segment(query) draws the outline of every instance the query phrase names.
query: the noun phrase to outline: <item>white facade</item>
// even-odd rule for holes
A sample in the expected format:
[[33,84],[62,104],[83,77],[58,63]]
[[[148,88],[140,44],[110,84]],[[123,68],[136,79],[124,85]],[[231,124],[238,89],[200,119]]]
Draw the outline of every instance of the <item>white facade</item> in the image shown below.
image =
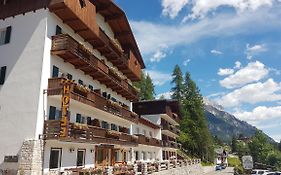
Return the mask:
[[[52,77],[53,66],[58,67],[61,73],[70,73],[75,81],[82,80],[85,85],[90,85],[97,89],[108,93],[118,101],[126,105],[131,109],[131,102],[104,85],[95,80],[70,64],[65,62],[60,58],[50,54],[52,43],[52,36],[55,35],[57,25],[66,33],[85,46],[99,59],[103,59],[109,67],[115,67],[103,56],[97,50],[93,50],[90,44],[86,42],[68,26],[63,23],[57,16],[49,12],[48,9],[42,9],[35,12],[30,12],[23,15],[18,15],[13,18],[8,18],[0,22],[0,29],[8,26],[12,26],[12,30],[10,43],[5,45],[0,45],[0,66],[7,66],[7,70],[4,85],[0,85],[0,169],[4,169],[8,167],[4,162],[4,156],[15,156],[20,155],[22,145],[25,140],[38,140],[43,135],[44,120],[48,120],[51,106],[61,109],[61,96],[48,96],[44,93],[48,86],[48,79]],[[50,170],[50,154],[51,150],[60,151],[60,164],[59,169],[77,168],[77,150],[85,150],[84,160],[85,168],[95,166],[95,149],[98,144],[66,142],[50,140],[46,140],[44,145],[43,164],[43,171],[46,175]],[[138,134],[137,127],[145,136],[161,139],[161,130],[151,128],[141,124],[137,125],[132,122],[74,100],[70,101],[70,122],[75,123],[77,114],[106,122],[111,126],[111,124],[123,127],[129,128],[129,134]],[[133,148],[128,146],[114,145],[118,153],[117,159],[125,155],[127,161],[131,162],[136,160],[136,152],[140,154],[138,159],[143,161],[154,160],[162,160],[162,148],[144,145]],[[104,22],[103,16],[97,14],[97,22],[109,37],[113,38],[114,35],[108,24]],[[118,72],[124,77],[124,73]]]

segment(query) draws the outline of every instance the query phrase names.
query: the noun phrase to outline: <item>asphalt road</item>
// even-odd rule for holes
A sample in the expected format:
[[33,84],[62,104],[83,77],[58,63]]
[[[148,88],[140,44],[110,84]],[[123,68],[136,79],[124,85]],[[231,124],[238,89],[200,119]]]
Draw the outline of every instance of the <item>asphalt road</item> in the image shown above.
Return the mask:
[[203,175],[233,175],[234,173],[233,168],[231,167],[227,167],[225,170],[217,171],[210,172]]

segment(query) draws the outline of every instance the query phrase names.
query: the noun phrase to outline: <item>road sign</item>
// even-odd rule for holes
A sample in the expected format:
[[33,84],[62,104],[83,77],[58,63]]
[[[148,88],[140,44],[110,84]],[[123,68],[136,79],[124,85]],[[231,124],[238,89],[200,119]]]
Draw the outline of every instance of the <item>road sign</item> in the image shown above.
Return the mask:
[[247,170],[253,169],[253,160],[252,156],[243,156],[242,159],[243,167],[246,171]]

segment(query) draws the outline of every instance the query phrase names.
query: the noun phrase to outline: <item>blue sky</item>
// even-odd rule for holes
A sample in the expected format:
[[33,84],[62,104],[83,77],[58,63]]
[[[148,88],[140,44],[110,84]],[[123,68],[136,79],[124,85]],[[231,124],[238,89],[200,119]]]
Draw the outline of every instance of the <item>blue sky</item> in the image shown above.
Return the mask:
[[157,96],[162,94],[169,96],[172,69],[177,64],[181,66],[183,72],[189,71],[202,92],[203,96],[223,106],[225,110],[233,114],[240,119],[246,121],[262,130],[278,141],[281,139],[281,22],[281,0],[159,0],[114,0],[126,12],[140,47],[146,66],[146,72],[150,74],[154,82]]

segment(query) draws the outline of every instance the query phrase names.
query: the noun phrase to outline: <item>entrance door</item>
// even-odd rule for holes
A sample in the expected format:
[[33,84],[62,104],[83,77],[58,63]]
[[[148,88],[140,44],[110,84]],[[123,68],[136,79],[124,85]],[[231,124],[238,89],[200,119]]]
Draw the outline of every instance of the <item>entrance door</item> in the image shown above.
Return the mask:
[[113,148],[103,147],[96,147],[96,166],[100,167],[101,166],[112,166],[114,163],[115,158],[113,157],[115,157],[114,153]]

